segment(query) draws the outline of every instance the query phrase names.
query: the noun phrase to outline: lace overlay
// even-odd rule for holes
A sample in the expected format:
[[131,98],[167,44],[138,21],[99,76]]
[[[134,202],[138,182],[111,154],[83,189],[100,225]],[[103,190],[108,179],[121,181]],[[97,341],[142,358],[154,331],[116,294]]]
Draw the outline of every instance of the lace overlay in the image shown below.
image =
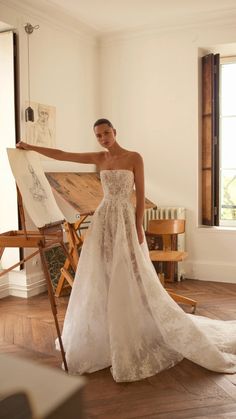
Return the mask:
[[220,321],[184,313],[182,309],[175,303],[161,285],[149,257],[146,241],[141,246],[138,241],[135,225],[134,209],[131,203],[131,197],[134,181],[132,172],[127,170],[102,170],[101,175],[104,197],[95,213],[83,247],[65,319],[62,336],[69,370],[72,374],[91,372],[111,366],[112,375],[117,382],[139,380],[157,373],[174,365],[185,357],[198,364],[211,370],[231,373],[236,372],[236,321]]

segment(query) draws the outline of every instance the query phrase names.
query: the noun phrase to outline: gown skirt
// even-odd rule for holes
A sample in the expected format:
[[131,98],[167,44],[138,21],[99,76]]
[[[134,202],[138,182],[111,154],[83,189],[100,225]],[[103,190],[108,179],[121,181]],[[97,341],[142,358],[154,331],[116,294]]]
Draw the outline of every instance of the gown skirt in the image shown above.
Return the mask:
[[70,374],[78,374],[89,373],[109,367],[115,381],[122,382],[139,380],[156,374],[163,370],[171,367],[185,358],[206,368],[213,371],[228,373],[236,373],[236,321],[222,321],[185,313],[174,301],[162,286],[150,259],[146,241],[139,245],[135,224],[135,214],[131,199],[134,183],[134,176],[131,170],[101,170],[101,180],[104,192],[103,200],[95,212],[84,242],[63,326],[62,338]]

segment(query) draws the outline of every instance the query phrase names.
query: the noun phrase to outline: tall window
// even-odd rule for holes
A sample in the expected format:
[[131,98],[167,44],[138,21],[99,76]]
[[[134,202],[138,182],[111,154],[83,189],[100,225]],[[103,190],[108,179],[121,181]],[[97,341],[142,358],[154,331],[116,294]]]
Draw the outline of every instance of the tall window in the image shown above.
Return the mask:
[[236,227],[236,57],[232,57],[228,58],[221,58],[220,61],[220,150],[219,154],[220,178],[220,225],[232,226]]
[[224,58],[220,58],[219,54],[209,54],[202,58],[202,224],[212,226],[216,225],[236,227],[236,57]]

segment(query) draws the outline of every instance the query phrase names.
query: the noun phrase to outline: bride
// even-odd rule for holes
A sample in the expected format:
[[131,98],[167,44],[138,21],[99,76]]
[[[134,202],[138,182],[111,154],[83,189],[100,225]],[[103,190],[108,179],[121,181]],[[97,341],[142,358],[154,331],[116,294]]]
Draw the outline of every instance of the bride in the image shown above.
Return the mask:
[[[116,140],[116,131],[108,119],[100,119],[94,123],[94,132],[100,144],[106,151],[90,153],[72,153],[59,150],[35,146],[21,142],[17,143],[18,148],[36,151],[46,156],[60,160],[96,164],[100,171],[104,196],[94,215],[83,246],[65,318],[62,335],[69,372],[73,374],[82,374],[86,372],[93,372],[110,366],[114,380],[118,382],[139,380],[156,374],[164,369],[172,367],[184,357],[208,369],[219,372],[236,373],[236,321],[221,321],[185,313],[172,299],[159,282],[156,272],[149,257],[148,250],[142,227],[144,208],[144,173],[142,157],[137,153],[129,151],[121,147]],[[136,191],[137,203],[135,211],[130,200],[134,184]]]

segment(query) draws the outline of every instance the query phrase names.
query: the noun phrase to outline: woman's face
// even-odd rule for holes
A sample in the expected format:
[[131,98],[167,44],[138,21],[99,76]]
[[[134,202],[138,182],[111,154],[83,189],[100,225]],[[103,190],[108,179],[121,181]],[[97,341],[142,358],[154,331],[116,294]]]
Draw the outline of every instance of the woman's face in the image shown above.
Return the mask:
[[98,141],[102,147],[108,149],[113,145],[116,140],[116,130],[108,125],[106,124],[102,124],[100,125],[99,125],[94,128],[95,136],[97,137]]

